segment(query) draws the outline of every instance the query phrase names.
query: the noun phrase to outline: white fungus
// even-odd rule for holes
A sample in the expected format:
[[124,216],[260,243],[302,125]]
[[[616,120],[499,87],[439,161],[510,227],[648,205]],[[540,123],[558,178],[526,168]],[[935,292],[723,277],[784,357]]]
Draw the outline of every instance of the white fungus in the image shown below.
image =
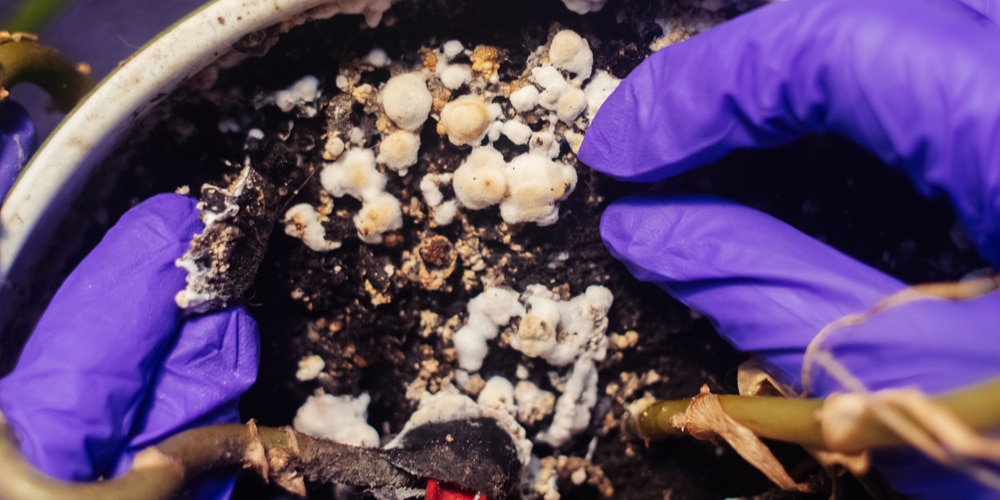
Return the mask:
[[398,172],[400,176],[406,175],[409,168],[417,163],[420,144],[419,136],[411,132],[405,131],[395,131],[384,138],[379,145],[379,154],[376,161],[394,171]]
[[557,330],[560,320],[560,314],[557,302],[547,297],[531,296],[525,302],[527,313],[521,318],[516,335],[511,340],[511,347],[532,358],[538,357],[550,351],[555,347]]
[[491,144],[499,140],[502,134],[504,122],[498,121],[493,121],[489,126],[487,130],[486,136],[488,140]]
[[325,240],[325,229],[321,223],[319,214],[312,205],[305,203],[300,203],[289,208],[284,215],[285,234],[302,240],[305,245],[316,252],[324,252],[340,248],[342,242]]
[[361,209],[353,219],[360,239],[365,243],[374,244],[383,243],[383,234],[389,231],[396,230],[402,227],[402,212],[399,200],[389,193],[382,192],[366,198]]
[[458,203],[454,200],[449,200],[433,208],[433,221],[439,226],[445,226],[452,223],[458,212]]
[[450,183],[452,179],[452,175],[447,173],[428,173],[422,177],[419,186],[425,202],[430,207],[436,207],[442,204],[444,200],[444,196],[440,188]]
[[575,75],[574,81],[579,83],[590,77],[593,65],[593,54],[587,41],[574,31],[570,30],[563,30],[556,33],[551,42],[548,54],[550,61],[555,67]]
[[575,87],[568,87],[560,96],[556,103],[555,110],[559,119],[567,123],[572,123],[587,107],[588,102],[584,91]]
[[344,92],[348,91],[350,87],[350,83],[347,77],[342,74],[338,74],[335,80],[335,84],[338,89]]
[[465,51],[461,42],[457,40],[450,40],[445,42],[442,47],[443,53],[449,61]]
[[[477,371],[488,351],[487,341],[495,337],[501,327],[509,323],[513,317],[520,316],[518,331],[511,338],[511,347],[531,357],[540,357],[553,366],[572,366],[563,391],[557,401],[551,393],[541,390],[530,381],[520,381],[513,392],[518,421],[531,425],[551,414],[555,400],[555,415],[549,428],[538,435],[537,440],[559,447],[589,426],[590,413],[597,401],[598,374],[595,362],[605,359],[608,342],[606,332],[608,323],[607,314],[613,299],[610,291],[603,286],[591,285],[585,292],[566,301],[560,300],[556,294],[539,284],[528,286],[515,302],[511,290],[495,288],[484,292],[468,303],[469,320],[454,337],[459,364],[464,370]],[[482,402],[499,408],[498,399],[506,403],[508,381],[491,380],[486,385],[495,384],[486,396],[480,396]]]
[[412,72],[394,76],[387,81],[380,93],[381,103],[386,114],[396,125],[405,130],[414,131],[421,127],[429,115],[432,104],[432,96],[426,85],[426,78],[422,73]]
[[359,127],[353,127],[350,132],[349,140],[353,144],[357,146],[362,146],[365,141],[365,132]]
[[367,391],[356,398],[349,395],[335,396],[321,393],[308,397],[307,401],[299,408],[293,422],[294,428],[307,435],[329,439],[344,444],[367,447],[377,447],[379,443],[379,436],[377,431],[367,423],[367,408],[371,399]]
[[377,68],[382,68],[389,64],[389,59],[385,51],[380,48],[374,48],[365,56],[364,61]]
[[562,0],[567,9],[577,14],[583,15],[592,12],[598,12],[603,8],[607,1],[608,0]]
[[316,379],[325,367],[325,362],[322,357],[315,355],[308,356],[304,356],[298,363],[298,368],[295,377],[300,381],[308,381]]
[[603,70],[599,70],[583,89],[587,99],[587,118],[592,121],[598,110],[604,102],[618,86],[622,81]]
[[499,410],[503,410],[512,415],[516,412],[514,387],[508,379],[498,376],[494,376],[488,380],[478,396],[477,401],[480,406]]
[[473,77],[472,67],[467,64],[450,64],[448,65],[441,65],[438,74],[442,84],[447,88],[451,90],[455,90],[471,82]]
[[521,121],[511,120],[504,122],[501,130],[503,135],[507,137],[511,142],[517,145],[523,145],[527,143],[531,136],[532,132],[531,128]]
[[515,91],[510,94],[509,99],[511,104],[517,112],[522,113],[530,111],[537,105],[539,97],[539,92],[537,88],[532,85],[527,85]]
[[476,147],[454,173],[453,184],[456,196],[462,205],[470,209],[476,210],[500,203],[503,199],[507,191],[506,164],[501,153],[491,146]]
[[447,135],[450,142],[455,145],[476,145],[483,139],[490,123],[490,111],[482,98],[472,95],[465,95],[447,103],[442,110],[440,125],[442,131]]
[[592,359],[585,355],[575,363],[563,393],[557,400],[554,418],[549,428],[539,433],[536,438],[540,442],[547,443],[554,447],[562,446],[574,435],[584,431],[589,425],[592,409],[597,401],[597,394],[598,372]]
[[360,200],[373,197],[385,190],[386,176],[377,170],[374,153],[369,149],[353,149],[341,155],[336,162],[326,165],[320,175],[320,180],[323,187],[335,197],[341,197],[348,195]]
[[491,340],[497,336],[500,327],[507,324],[512,317],[524,315],[524,307],[518,300],[519,294],[513,290],[502,288],[491,288],[483,292],[469,302],[467,306],[469,317],[466,325],[457,331],[453,338],[459,365],[463,369],[470,371],[478,371],[488,351],[487,341]]
[[514,391],[515,403],[517,410],[517,418],[520,423],[527,425],[531,425],[545,418],[553,412],[554,406],[556,400],[555,396],[552,392],[541,389],[531,381],[521,380],[516,385]]
[[322,153],[323,158],[328,161],[336,160],[345,150],[345,144],[341,138],[333,134],[332,136],[328,137],[324,145],[324,149]]
[[553,161],[543,155],[527,153],[514,158],[506,167],[505,176],[508,186],[508,196],[500,204],[501,217],[508,223],[534,222],[540,226],[553,225],[558,219],[559,210],[556,202],[565,198],[575,188],[577,177],[575,169],[568,165]]
[[315,116],[317,112],[316,107],[312,105],[320,95],[319,85],[319,81],[315,76],[307,75],[288,88],[275,92],[274,99],[276,104],[280,110],[287,113],[297,108],[302,116],[309,117]]

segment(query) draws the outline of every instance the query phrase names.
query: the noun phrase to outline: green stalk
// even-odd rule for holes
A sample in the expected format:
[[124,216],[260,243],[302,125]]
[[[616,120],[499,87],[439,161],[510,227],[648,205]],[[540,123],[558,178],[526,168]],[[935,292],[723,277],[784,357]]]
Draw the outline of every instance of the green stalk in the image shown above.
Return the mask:
[[64,7],[71,2],[68,0],[23,0],[14,12],[3,24],[3,28],[11,32],[20,32],[37,33]]
[[[823,399],[801,399],[755,396],[718,395],[720,405],[728,416],[760,437],[789,442],[827,450],[829,445],[823,439],[821,427],[816,415],[825,403]],[[1000,427],[1000,378],[978,385],[937,396],[931,399],[945,408],[973,430],[984,431]],[[671,426],[671,418],[685,411],[692,399],[656,401],[636,413],[626,414],[622,423],[623,437],[651,441],[685,434],[684,430]],[[840,448],[831,450],[850,454],[876,448],[903,444],[903,440],[869,412],[861,416],[860,431]]]
[[62,57],[56,50],[38,43],[30,37],[14,35],[6,38],[0,38],[0,99],[4,98],[9,90],[16,85],[23,82],[33,83],[41,87],[49,93],[58,109],[63,112],[67,112],[94,86],[86,65],[77,66]]

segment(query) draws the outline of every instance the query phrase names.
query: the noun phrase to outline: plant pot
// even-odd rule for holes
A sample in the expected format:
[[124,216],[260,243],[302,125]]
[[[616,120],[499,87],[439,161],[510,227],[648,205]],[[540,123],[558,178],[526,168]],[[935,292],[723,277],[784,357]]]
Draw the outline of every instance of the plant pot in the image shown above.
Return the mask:
[[[9,285],[0,292],[0,306],[22,314],[5,324],[0,353],[7,365],[60,278],[100,232],[129,205],[159,188],[189,187],[196,195],[202,179],[217,182],[247,164],[258,167],[272,158],[266,148],[246,146],[256,140],[293,155],[301,172],[286,181],[281,217],[253,291],[243,298],[262,328],[263,361],[258,384],[244,399],[243,412],[273,426],[292,422],[299,405],[317,389],[333,394],[371,393],[370,424],[396,433],[416,406],[420,391],[442,391],[451,386],[471,395],[493,375],[532,382],[558,396],[570,382],[575,365],[522,356],[510,346],[522,327],[518,322],[500,325],[481,368],[462,361],[455,337],[472,314],[467,304],[494,285],[511,289],[521,302],[566,302],[599,284],[613,291],[614,303],[606,316],[610,351],[596,366],[591,419],[571,437],[535,444],[565,494],[607,496],[610,484],[621,498],[661,498],[667,489],[682,497],[747,495],[766,491],[766,481],[728,449],[689,441],[647,449],[618,443],[613,425],[627,401],[648,389],[660,397],[686,397],[708,382],[715,391],[733,389],[734,367],[744,358],[712,333],[709,323],[651,286],[637,282],[603,250],[597,229],[600,212],[612,199],[644,188],[618,184],[575,163],[570,132],[578,119],[585,129],[586,115],[554,116],[564,142],[551,157],[572,167],[576,188],[558,201],[558,218],[512,215],[489,204],[441,219],[436,208],[459,196],[454,186],[423,186],[422,175],[456,173],[491,131],[483,128],[465,139],[447,124],[446,106],[466,96],[482,97],[459,73],[453,89],[436,64],[475,66],[488,90],[490,70],[506,86],[489,97],[507,119],[530,114],[514,107],[514,91],[532,85],[549,90],[531,68],[544,65],[556,36],[565,29],[576,31],[593,46],[593,68],[621,78],[656,46],[680,40],[722,19],[722,14],[657,2],[610,2],[605,11],[581,17],[568,13],[561,2],[399,2],[389,13],[393,25],[359,31],[358,24],[375,25],[389,6],[386,1],[294,1],[279,3],[216,0],[161,35],[102,83],[41,149],[0,210],[5,232],[0,242],[0,270]],[[843,221],[817,218],[801,209],[806,201],[836,199],[838,181],[814,187],[820,194],[799,193],[801,161],[849,159],[867,166],[833,176],[839,179],[875,169],[853,149],[838,142],[814,142],[776,154],[744,155],[675,181],[671,189],[726,194],[817,225],[819,233]],[[350,187],[328,187],[323,171],[353,150],[382,151],[385,138],[400,129],[420,138],[420,163],[393,169],[387,159],[378,160],[388,191],[401,202],[402,226],[371,234],[363,230],[364,194],[349,195]],[[414,125],[385,109],[390,76],[422,70],[450,91]],[[289,209],[303,201],[325,209],[324,235],[311,248]],[[516,130],[502,131],[491,142],[510,165],[533,146],[518,142]],[[787,167],[757,178],[746,172],[748,163],[778,163]],[[550,412],[526,425],[532,437],[548,430],[553,418]],[[318,372],[296,377],[299,360],[310,373],[310,354],[326,360]],[[852,213],[877,227],[893,217],[870,217],[871,205]],[[364,19],[319,21],[338,13],[365,13]],[[232,64],[275,43],[265,57]],[[282,101],[282,92],[310,94],[310,99]],[[544,119],[529,123],[530,135],[545,127]],[[508,57],[491,70],[488,57]],[[212,166],[199,173],[197,162]]]

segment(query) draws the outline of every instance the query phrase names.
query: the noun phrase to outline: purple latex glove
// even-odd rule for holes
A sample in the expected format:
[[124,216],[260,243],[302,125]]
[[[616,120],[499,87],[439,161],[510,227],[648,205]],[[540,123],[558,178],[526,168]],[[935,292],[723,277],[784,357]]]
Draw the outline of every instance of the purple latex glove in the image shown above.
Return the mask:
[[[61,286],[27,343],[14,371],[0,382],[0,408],[21,439],[21,449],[28,460],[49,475],[74,482],[123,474],[138,451],[179,431],[201,425],[239,422],[237,401],[255,380],[259,353],[256,323],[241,306],[193,319],[182,316],[173,297],[185,284],[185,273],[173,263],[184,252],[194,234],[202,230],[193,199],[169,193],[153,197],[127,212]],[[227,480],[198,491],[200,497],[228,496],[233,480]]]
[[[947,196],[984,259],[1000,268],[1000,71],[999,9],[995,4],[941,0],[795,0],[770,5],[654,54],[633,72],[601,108],[578,153],[592,167],[624,180],[653,182],[718,159],[735,149],[779,145],[811,132],[833,132],[849,138],[907,174],[924,196]],[[904,288],[904,284],[845,256],[762,213],[722,200],[702,197],[668,198],[650,194],[613,203],[602,219],[602,233],[608,247],[639,279],[655,283],[682,302],[710,317],[722,336],[766,365],[782,381],[798,388],[805,347],[826,324],[847,314],[866,311],[879,300]],[[1000,376],[1000,344],[994,337],[1000,318],[1000,291],[966,302],[924,301],[893,309],[859,326],[839,330],[823,345],[871,390],[911,385],[933,394]],[[900,493],[929,498],[974,498],[999,496],[965,476],[935,464],[907,449],[876,452],[873,462]],[[824,396],[844,388],[813,366],[813,395]]]

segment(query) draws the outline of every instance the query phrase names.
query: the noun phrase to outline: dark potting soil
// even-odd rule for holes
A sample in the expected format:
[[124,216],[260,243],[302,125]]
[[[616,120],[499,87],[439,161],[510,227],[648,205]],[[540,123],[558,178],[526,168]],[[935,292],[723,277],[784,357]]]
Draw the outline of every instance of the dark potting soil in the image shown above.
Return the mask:
[[[833,483],[802,450],[777,443],[774,449],[794,478],[815,483],[816,495],[782,493],[726,445],[683,439],[648,444],[620,442],[616,424],[626,404],[648,392],[660,398],[690,398],[705,383],[716,393],[736,393],[736,366],[747,358],[713,333],[710,323],[651,285],[638,282],[603,249],[598,232],[599,215],[611,201],[649,186],[622,184],[576,164],[579,181],[573,193],[561,204],[559,222],[548,227],[505,225],[496,210],[463,211],[452,225],[434,225],[418,189],[422,172],[453,172],[470,150],[447,143],[430,120],[422,130],[419,162],[405,178],[390,172],[388,191],[404,202],[404,225],[378,246],[360,242],[351,218],[361,204],[347,197],[334,200],[334,211],[324,226],[328,239],[343,240],[341,249],[319,254],[275,227],[256,279],[243,301],[260,324],[262,365],[257,383],[242,401],[243,418],[257,418],[263,425],[289,425],[302,402],[319,388],[330,394],[371,393],[368,422],[384,436],[399,431],[417,404],[408,394],[414,383],[432,393],[452,383],[457,365],[450,335],[464,323],[466,303],[483,290],[483,280],[518,290],[537,282],[565,296],[578,295],[591,284],[603,284],[614,293],[607,332],[624,340],[628,331],[638,332],[637,342],[613,342],[607,359],[599,364],[599,397],[588,430],[557,451],[536,443],[535,455],[585,457],[595,439],[591,461],[610,481],[616,498],[715,498],[758,495],[762,498],[828,498]],[[548,40],[554,26],[572,29],[587,38],[594,52],[594,66],[621,78],[646,57],[662,30],[654,19],[671,19],[675,27],[692,27],[680,37],[742,11],[736,6],[714,14],[678,3],[610,1],[601,13],[580,16],[567,12],[560,1],[521,0],[508,2],[401,2],[391,9],[392,26],[359,30],[360,19],[351,15],[307,23],[282,36],[266,55],[221,71],[210,88],[188,86],[168,98],[152,113],[147,125],[106,168],[109,174],[128,164],[91,234],[97,234],[127,208],[154,193],[187,185],[195,195],[202,184],[233,177],[243,164],[264,165],[276,155],[295,155],[300,166],[280,179],[280,206],[323,202],[319,177],[326,133],[348,122],[365,132],[364,146],[372,147],[381,136],[374,119],[357,105],[340,114],[330,105],[341,92],[334,83],[342,62],[364,56],[374,47],[383,48],[392,60],[418,62],[422,49],[456,38],[469,48],[483,44],[507,51],[498,75],[506,82],[522,78],[525,57]],[[718,162],[668,181],[660,189],[680,193],[707,193],[727,197],[768,212],[862,261],[908,282],[952,280],[983,265],[972,250],[953,241],[954,217],[944,203],[922,200],[901,176],[843,139],[814,135],[779,149],[737,152]],[[314,118],[285,113],[258,98],[289,86],[307,74],[319,77],[322,92]],[[506,347],[503,333],[492,347],[479,375],[516,379],[517,364],[525,365],[538,386],[553,389],[544,361],[529,359]],[[327,362],[321,377],[304,383],[294,378],[299,360],[315,353]],[[280,494],[246,474],[237,490],[236,498],[268,497]],[[558,488],[566,498],[600,498],[600,487],[574,484],[564,474]],[[444,277],[444,284],[431,289],[403,268],[408,260]],[[486,267],[470,280],[462,271],[470,264],[460,248],[473,248]],[[375,86],[390,77],[387,70],[374,68],[361,78]],[[837,482],[855,497],[865,494],[857,483],[843,477]],[[260,128],[265,139],[247,149],[247,130]],[[238,48],[250,52],[268,33],[246,39]],[[518,147],[502,139],[495,146],[509,157]],[[309,493],[320,499],[334,494],[330,488],[312,488]],[[549,425],[545,420],[526,426],[530,436]],[[575,161],[566,147],[560,157]]]

